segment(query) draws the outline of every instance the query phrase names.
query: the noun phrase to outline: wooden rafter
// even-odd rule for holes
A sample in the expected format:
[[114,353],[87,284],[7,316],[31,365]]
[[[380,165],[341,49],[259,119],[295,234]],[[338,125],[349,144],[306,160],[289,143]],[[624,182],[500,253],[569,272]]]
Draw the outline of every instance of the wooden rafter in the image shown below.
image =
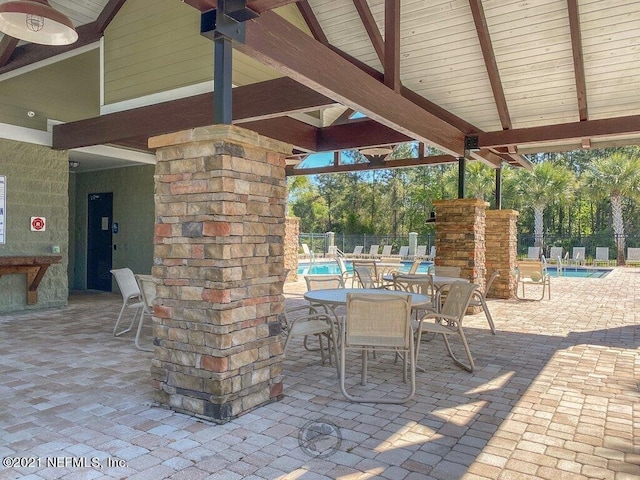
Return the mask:
[[575,141],[579,143],[582,138],[588,138],[636,134],[640,134],[640,115],[634,115],[607,119],[591,120],[527,128],[482,133],[478,134],[479,148],[490,148],[507,146],[512,144],[523,145],[537,143],[565,141],[566,142]]
[[460,156],[464,151],[464,135],[461,131],[421,108],[371,77],[273,12],[265,12],[258,18],[247,22],[246,43],[237,45],[238,50],[348,107],[361,112],[370,118],[419,141],[423,141],[446,153]]
[[584,63],[583,59],[582,44],[579,15],[577,0],[567,0],[573,57],[579,115],[581,121],[588,120],[587,96]]
[[379,59],[381,64],[384,65],[385,49],[385,42],[382,36],[368,4],[367,0],[353,0],[353,3],[356,9]]
[[[208,93],[162,103],[109,114],[94,118],[72,122],[55,126],[53,132],[53,149],[68,149],[114,142],[132,137],[158,135],[212,124],[213,114],[213,93]],[[332,100],[288,78],[285,77],[233,89],[234,122],[246,122],[271,118],[293,113],[314,109],[334,104]]]
[[326,167],[308,168],[303,168],[297,169],[292,166],[286,166],[286,176],[323,174],[330,173],[335,173],[372,170],[384,168],[386,169],[403,168],[427,165],[437,165],[457,162],[457,158],[449,155],[439,155],[437,156],[427,156],[416,158],[397,159],[380,162],[382,164],[374,163],[363,163],[334,165]]
[[126,1],[127,0],[109,0],[98,17],[96,21],[96,28],[98,32],[103,33],[107,27],[115,17]]
[[469,0],[469,2],[486,68],[499,116],[503,129],[511,129],[512,125],[504,92],[488,28],[481,0]]
[[5,66],[9,61],[14,51],[17,46],[19,41],[18,39],[5,34],[0,42],[0,67]]
[[385,54],[383,63],[384,67],[384,73],[385,85],[396,92],[400,92],[402,87],[400,77],[400,0],[385,0]]
[[[299,0],[247,0],[247,7],[256,12],[260,13],[296,2]],[[217,0],[184,0],[184,2],[203,12],[217,8]]]
[[302,0],[297,3],[297,6],[302,16],[315,39],[321,43],[325,45],[329,45],[328,40],[321,26],[310,5],[307,0]]
[[318,130],[317,151],[328,151],[354,149],[366,147],[387,145],[412,141],[414,139],[401,133],[393,129],[372,120],[368,119],[361,121],[325,127]]

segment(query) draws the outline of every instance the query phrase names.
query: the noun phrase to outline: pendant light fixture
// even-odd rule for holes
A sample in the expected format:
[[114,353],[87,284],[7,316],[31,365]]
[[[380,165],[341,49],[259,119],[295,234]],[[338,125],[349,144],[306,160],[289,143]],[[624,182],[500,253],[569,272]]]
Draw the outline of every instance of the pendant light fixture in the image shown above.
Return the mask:
[[70,19],[50,6],[47,0],[18,0],[0,4],[0,32],[15,38],[29,42],[47,45],[68,45],[73,43],[78,39],[78,35]]

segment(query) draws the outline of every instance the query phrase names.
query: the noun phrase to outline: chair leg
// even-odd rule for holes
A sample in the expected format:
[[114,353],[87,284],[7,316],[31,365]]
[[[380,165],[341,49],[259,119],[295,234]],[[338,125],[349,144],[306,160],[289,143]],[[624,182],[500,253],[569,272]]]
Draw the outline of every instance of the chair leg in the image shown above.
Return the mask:
[[117,328],[123,316],[125,308],[128,308],[126,302],[122,305],[118,318],[114,327],[113,334],[115,336],[119,336],[124,334],[132,330],[134,324],[138,314],[141,308],[136,309],[130,324],[129,327],[117,333]]
[[466,353],[467,357],[469,361],[469,366],[460,361],[454,354],[451,348],[451,346],[448,340],[447,335],[443,334],[444,341],[449,355],[456,364],[462,368],[472,373],[474,370],[474,362],[464,334],[462,330],[458,330],[458,334],[459,334]]
[[485,299],[483,295],[479,294],[478,294],[483,310],[489,324],[492,334],[495,335],[496,331],[492,317]]
[[135,338],[135,345],[137,349],[144,351],[153,351],[153,347],[149,348],[150,347],[141,347],[139,343],[139,338],[143,324],[145,313],[144,309],[140,315],[140,320],[138,325],[137,332]]

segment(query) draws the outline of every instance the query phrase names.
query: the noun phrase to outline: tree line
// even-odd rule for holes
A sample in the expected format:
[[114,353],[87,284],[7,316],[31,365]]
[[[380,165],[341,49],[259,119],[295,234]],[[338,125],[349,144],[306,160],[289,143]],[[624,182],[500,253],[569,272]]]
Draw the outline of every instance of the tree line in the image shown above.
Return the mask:
[[[501,208],[519,210],[518,231],[521,236],[531,236],[534,245],[544,245],[549,239],[566,238],[568,243],[585,237],[596,236],[603,247],[607,241],[617,250],[619,263],[624,261],[624,247],[640,238],[640,211],[637,206],[640,195],[640,147],[620,147],[534,155],[529,157],[533,165],[532,169],[504,166],[501,170]],[[425,236],[433,233],[434,225],[426,221],[434,210],[433,201],[458,198],[458,163],[438,165],[289,177],[289,214],[300,218],[300,231],[307,233],[333,232],[345,234],[404,235],[411,231]],[[482,199],[490,203],[490,208],[495,208],[496,170],[478,161],[465,164],[465,197]],[[396,148],[390,158],[416,157],[416,144],[405,144]],[[356,150],[342,153],[352,163],[364,163],[369,161]]]

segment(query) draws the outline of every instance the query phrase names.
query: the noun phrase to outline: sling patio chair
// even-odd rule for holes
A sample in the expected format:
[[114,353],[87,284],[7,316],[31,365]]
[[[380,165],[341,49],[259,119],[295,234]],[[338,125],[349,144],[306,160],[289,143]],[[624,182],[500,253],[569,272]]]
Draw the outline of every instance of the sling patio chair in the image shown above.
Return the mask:
[[584,265],[585,263],[586,248],[584,247],[573,247],[572,252],[572,257],[569,261],[570,264],[575,265]]
[[487,282],[484,291],[480,290],[479,288],[475,290],[471,300],[469,304],[470,307],[482,307],[483,311],[488,322],[492,333],[494,336],[496,333],[496,331],[493,319],[487,305],[486,300],[486,296],[490,289],[495,279],[500,276],[499,272],[495,271],[491,276]]
[[368,258],[376,258],[380,256],[378,252],[379,248],[379,245],[371,245],[368,253],[363,255],[363,257]]
[[411,274],[415,274],[420,266],[422,262],[420,259],[417,259],[416,261],[415,259],[409,269],[408,273]]
[[418,245],[416,248],[415,259],[425,259],[426,255],[427,245]]
[[[434,333],[442,335],[448,354],[458,366],[470,372],[476,367],[462,327],[464,315],[478,286],[470,282],[456,281],[450,287],[443,305],[439,312],[428,312],[422,316],[415,326],[416,334],[416,360],[418,357],[421,340],[424,333]],[[460,341],[469,362],[464,363],[455,355],[447,336],[457,336]]]
[[153,304],[156,297],[156,285],[151,275],[142,275],[136,274],[135,277],[137,281],[144,303],[135,338],[134,344],[139,350],[148,351],[153,351],[153,347],[141,347],[139,341],[140,336],[145,316],[151,317],[153,314]]
[[[122,335],[132,330],[134,324],[138,316],[142,317],[143,311],[145,304],[139,285],[132,270],[128,268],[111,269],[110,271],[115,279],[123,300],[123,303],[121,308],[113,330],[113,335],[118,336]],[[123,317],[125,309],[133,309],[135,310],[129,326],[125,329],[118,331],[118,327]]]
[[392,254],[392,250],[393,246],[391,245],[384,245],[382,249],[381,257],[390,257]]
[[626,264],[629,265],[639,265],[640,263],[640,248],[628,247],[627,249],[627,253]]
[[555,247],[550,247],[549,257],[547,261],[549,262],[547,263],[561,263],[563,255],[563,247],[557,247],[553,246]]
[[308,259],[312,257],[312,253],[309,248],[308,244],[302,242],[301,246],[303,253],[298,255],[298,258],[303,259]]
[[[353,402],[401,404],[408,401],[415,395],[415,357],[412,325],[410,317],[411,313],[411,295],[370,294],[350,293],[347,297],[347,311],[341,330],[340,355],[340,388],[345,398]],[[347,350],[355,350],[361,353],[361,385],[367,385],[369,351],[391,351],[403,358],[403,380],[405,384],[409,376],[410,385],[408,394],[401,398],[389,398],[377,396],[358,396],[350,394],[347,390]]]
[[357,245],[356,247],[355,245],[353,252],[351,253],[345,253],[345,257],[360,258],[363,254],[363,248],[365,248],[361,245]]
[[609,256],[609,247],[596,247],[596,252],[594,260],[592,265],[596,266],[600,264],[608,266],[612,263],[611,262]]
[[[540,297],[532,300],[543,300],[546,289],[548,288],[548,297],[550,300],[551,288],[550,277],[543,262],[539,260],[522,260],[518,262],[518,270],[516,288],[516,298],[523,300],[527,300],[525,292],[525,286],[527,285],[542,286],[542,293]],[[522,296],[519,296],[518,291],[521,284],[522,286]]]
[[528,247],[527,258],[527,259],[534,260],[539,260],[541,256],[541,249],[538,245],[533,247]]

